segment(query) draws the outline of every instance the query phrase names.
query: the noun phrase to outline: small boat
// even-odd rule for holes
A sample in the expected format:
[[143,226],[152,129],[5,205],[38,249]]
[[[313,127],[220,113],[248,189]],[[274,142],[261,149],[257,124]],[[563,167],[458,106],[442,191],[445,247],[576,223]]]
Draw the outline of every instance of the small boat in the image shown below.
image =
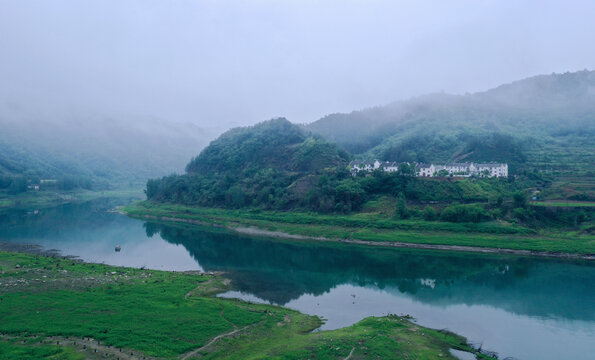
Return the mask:
[[115,250],[115,252],[120,252],[121,250],[121,246],[120,245],[116,245]]

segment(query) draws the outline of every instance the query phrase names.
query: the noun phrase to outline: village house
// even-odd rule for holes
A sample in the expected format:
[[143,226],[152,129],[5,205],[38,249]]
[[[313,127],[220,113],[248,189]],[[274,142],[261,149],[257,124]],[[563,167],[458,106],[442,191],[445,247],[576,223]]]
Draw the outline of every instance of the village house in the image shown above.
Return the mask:
[[[438,177],[442,176],[461,177],[469,177],[473,176],[488,177],[508,177],[508,165],[505,163],[462,163],[436,164],[415,163],[415,176],[422,177]],[[373,161],[353,161],[349,164],[352,174],[354,175],[361,171],[370,172],[377,170],[389,172],[397,172],[401,163],[395,162],[382,162],[375,160]],[[411,165],[408,162],[403,164]]]
[[380,169],[387,172],[394,172],[398,171],[400,163],[396,162],[381,162],[377,160],[365,162],[356,161],[352,161],[350,164],[351,169],[357,171],[365,171],[369,172]]

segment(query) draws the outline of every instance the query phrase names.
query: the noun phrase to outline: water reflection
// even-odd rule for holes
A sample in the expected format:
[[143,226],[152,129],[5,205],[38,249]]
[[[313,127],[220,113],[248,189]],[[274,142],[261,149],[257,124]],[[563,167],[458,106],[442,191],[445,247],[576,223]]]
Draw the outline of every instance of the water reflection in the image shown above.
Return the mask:
[[[200,266],[188,253],[183,245],[177,245],[164,241],[159,237],[147,238],[142,222],[113,212],[106,212],[126,201],[125,199],[101,199],[79,204],[70,204],[48,209],[42,209],[37,212],[18,210],[0,212],[0,241],[40,244],[46,249],[58,249],[64,254],[77,256],[86,261],[116,265],[168,270],[203,270]],[[122,247],[120,252],[113,251],[118,244]]]
[[[118,214],[104,212],[117,204],[109,200],[101,200],[79,205],[68,205],[35,213],[11,212],[0,214],[0,240],[40,244],[87,260],[117,265],[177,270],[227,271],[235,290],[226,295],[257,301],[271,302],[328,318],[325,329],[347,326],[367,316],[391,313],[408,313],[417,318],[421,324],[437,328],[448,328],[501,353],[502,357],[511,356],[521,359],[587,359],[592,355],[595,336],[595,264],[587,262],[398,249],[383,249],[349,245],[312,242],[293,242],[243,236],[218,229],[203,229],[182,225],[175,226],[135,220]],[[114,251],[116,245],[121,245],[121,252]]]
[[224,295],[259,302],[275,303],[329,319],[322,329],[332,329],[350,325],[367,316],[378,316],[392,313],[413,315],[423,325],[435,328],[446,328],[466,336],[474,343],[499,352],[501,356],[522,359],[591,359],[595,334],[595,266],[588,262],[503,256],[396,249],[383,249],[328,243],[290,242],[253,238],[222,232],[202,231],[186,226],[170,226],[149,223],[145,225],[148,234],[158,234],[169,242],[183,245],[205,269],[227,271],[233,282],[235,290]]
[[205,232],[189,228],[147,224],[147,233],[159,232],[161,237],[171,243],[183,245],[204,269],[228,271],[236,289],[273,303],[284,305],[304,294],[321,295],[340,284],[351,284],[361,287],[370,287],[394,293],[408,294],[421,302],[443,306],[455,303],[470,305],[480,304],[493,306],[515,313],[545,318],[562,317],[569,319],[595,320],[595,288],[593,284],[595,267],[587,262],[500,256],[472,255],[465,253],[439,252],[399,249],[383,249],[337,244],[272,241],[226,233]]

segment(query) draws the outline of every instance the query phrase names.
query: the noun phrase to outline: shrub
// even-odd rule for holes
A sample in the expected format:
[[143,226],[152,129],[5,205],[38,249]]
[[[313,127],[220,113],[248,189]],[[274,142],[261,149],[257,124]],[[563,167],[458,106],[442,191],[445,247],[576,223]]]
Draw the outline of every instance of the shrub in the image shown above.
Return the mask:
[[495,208],[497,209],[493,209],[488,212],[488,216],[493,219],[498,219],[502,217],[502,213],[501,209]]
[[478,204],[472,204],[468,205],[452,205],[445,208],[442,212],[440,218],[442,221],[455,222],[479,222],[483,219],[487,217],[484,207]]
[[398,195],[397,201],[397,205],[395,211],[395,216],[402,219],[409,217],[409,213],[407,209],[406,202],[404,195],[402,193]]
[[519,208],[523,208],[527,207],[527,198],[523,192],[522,191],[518,191],[513,194],[513,199],[515,207]]
[[421,213],[422,213],[418,206],[415,206],[408,208],[408,216],[417,218],[421,217]]
[[528,217],[527,215],[527,211],[523,208],[520,207],[513,209],[513,216],[518,219],[520,220],[524,220]]
[[422,216],[424,220],[429,221],[433,221],[437,219],[437,214],[436,210],[432,207],[431,206],[427,206],[423,209],[422,214]]

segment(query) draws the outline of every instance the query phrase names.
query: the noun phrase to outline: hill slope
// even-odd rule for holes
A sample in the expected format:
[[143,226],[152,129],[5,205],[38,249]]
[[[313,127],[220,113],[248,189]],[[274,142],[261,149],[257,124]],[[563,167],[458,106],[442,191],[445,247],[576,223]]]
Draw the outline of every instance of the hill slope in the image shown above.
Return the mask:
[[538,76],[504,85],[485,92],[461,96],[441,94],[430,95],[345,114],[332,114],[305,126],[309,130],[320,135],[362,158],[376,158],[398,161],[444,162],[449,161],[506,161],[512,164],[513,174],[528,166],[540,169],[553,169],[564,175],[587,175],[587,169],[595,164],[595,72],[582,72]]
[[311,137],[305,132],[285,119],[280,118],[263,122],[251,127],[242,127],[229,130],[214,141],[186,166],[186,170],[191,173],[240,173],[252,169],[261,169],[270,168],[287,171],[316,171],[335,166],[346,161],[347,155],[337,149],[334,145]]
[[173,175],[160,179],[150,180],[147,184],[147,197],[152,200],[209,206],[240,207],[255,205],[276,208],[289,208],[306,201],[305,194],[318,183],[318,178],[324,174],[339,171],[345,176],[348,157],[347,153],[332,144],[312,136],[301,128],[282,118],[266,121],[250,127],[236,128],[227,132],[214,141],[186,166],[187,173],[183,175]]

